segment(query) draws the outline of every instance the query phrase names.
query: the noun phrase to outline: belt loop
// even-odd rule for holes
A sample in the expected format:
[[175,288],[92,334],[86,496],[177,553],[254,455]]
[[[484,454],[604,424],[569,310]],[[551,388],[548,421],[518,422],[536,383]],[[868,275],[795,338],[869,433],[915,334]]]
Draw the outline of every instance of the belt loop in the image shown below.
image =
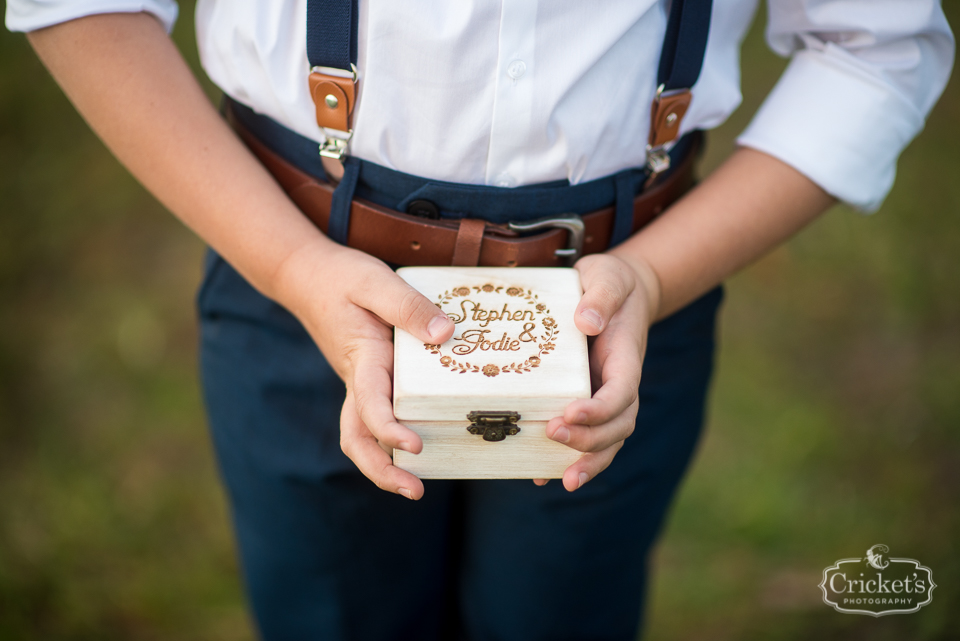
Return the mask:
[[344,162],[344,174],[333,193],[331,201],[331,208],[327,232],[331,239],[343,245],[347,244],[350,219],[350,210],[360,170],[360,160],[354,157],[345,157]]
[[633,231],[634,206],[635,188],[636,182],[632,170],[628,169],[615,174],[615,215],[613,228],[610,241],[611,248],[623,242],[629,238]]
[[451,266],[478,266],[486,224],[484,220],[465,218],[460,221],[451,262]]

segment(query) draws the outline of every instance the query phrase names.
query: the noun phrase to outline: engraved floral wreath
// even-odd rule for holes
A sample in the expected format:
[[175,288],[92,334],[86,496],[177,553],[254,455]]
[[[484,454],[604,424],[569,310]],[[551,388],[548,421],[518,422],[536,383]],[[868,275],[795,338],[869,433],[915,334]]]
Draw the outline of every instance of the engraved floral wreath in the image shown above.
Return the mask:
[[[440,364],[454,373],[482,373],[488,377],[494,377],[501,373],[510,373],[523,374],[539,366],[544,356],[555,349],[555,338],[560,331],[555,319],[548,315],[544,317],[540,321],[544,329],[544,333],[537,344],[538,351],[521,362],[515,362],[501,367],[495,364],[480,365],[458,361],[451,356],[442,354],[441,345],[425,343],[425,349],[440,357]],[[446,304],[456,298],[470,295],[472,290],[478,293],[499,293],[505,289],[506,295],[524,300],[540,314],[550,314],[549,310],[533,291],[513,286],[506,288],[487,283],[483,285],[470,287],[464,286],[452,288],[439,295],[436,305],[442,310]]]

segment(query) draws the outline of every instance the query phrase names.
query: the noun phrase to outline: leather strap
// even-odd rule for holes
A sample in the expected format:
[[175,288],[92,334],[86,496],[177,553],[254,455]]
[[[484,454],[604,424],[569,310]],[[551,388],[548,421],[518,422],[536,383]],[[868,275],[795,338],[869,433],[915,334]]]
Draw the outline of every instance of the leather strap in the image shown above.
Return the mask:
[[356,83],[353,78],[345,78],[322,73],[318,71],[312,71],[308,78],[310,93],[315,104],[317,124],[322,128],[327,128],[347,132],[352,128],[352,118],[356,100]]
[[653,147],[661,147],[667,143],[675,141],[679,136],[680,124],[689,107],[693,94],[688,90],[682,90],[677,92],[662,96],[658,95],[654,100],[651,106],[651,123],[648,140],[648,146]]
[[461,220],[457,232],[451,265],[473,267],[479,264],[481,249],[486,222],[482,220],[466,218]]
[[[386,208],[356,197],[351,204],[351,217],[347,245],[397,265],[452,265],[463,223],[455,220],[430,220]],[[564,260],[556,256],[556,250],[567,248],[567,231],[556,229],[532,236],[520,237],[503,226],[486,223],[478,248],[478,261],[471,263],[486,266],[564,266]],[[327,234],[333,186],[315,179],[280,157],[243,128],[228,108],[227,119],[242,139],[306,216]],[[694,185],[694,160],[701,142],[698,135],[688,153],[668,176],[635,198],[633,209],[633,231],[638,230],[652,220]],[[608,247],[614,224],[615,212],[613,206],[582,215],[585,226],[584,254],[604,252]]]

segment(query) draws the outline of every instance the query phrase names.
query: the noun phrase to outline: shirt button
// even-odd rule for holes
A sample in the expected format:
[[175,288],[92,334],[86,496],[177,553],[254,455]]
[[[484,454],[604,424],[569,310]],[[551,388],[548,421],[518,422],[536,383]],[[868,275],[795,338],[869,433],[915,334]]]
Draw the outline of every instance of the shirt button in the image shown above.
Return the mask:
[[516,183],[513,177],[508,174],[500,174],[495,180],[495,186],[503,188],[509,188],[515,186]]
[[508,76],[515,80],[523,76],[526,70],[526,64],[521,60],[514,60],[508,65],[507,70]]

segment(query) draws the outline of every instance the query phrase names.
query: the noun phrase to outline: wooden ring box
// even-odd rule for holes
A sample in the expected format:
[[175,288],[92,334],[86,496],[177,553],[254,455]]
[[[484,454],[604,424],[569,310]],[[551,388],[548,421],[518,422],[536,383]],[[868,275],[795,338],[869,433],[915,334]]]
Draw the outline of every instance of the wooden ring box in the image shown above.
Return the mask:
[[456,323],[453,337],[442,345],[425,344],[399,328],[395,330],[393,403],[397,420],[422,436],[424,450],[418,455],[394,449],[394,465],[425,479],[538,478],[561,478],[565,469],[582,455],[579,451],[545,437],[546,422],[561,415],[572,400],[591,397],[588,355],[586,337],[574,326],[574,314],[582,293],[578,271],[561,268],[406,267],[397,270],[398,275],[442,309]]

